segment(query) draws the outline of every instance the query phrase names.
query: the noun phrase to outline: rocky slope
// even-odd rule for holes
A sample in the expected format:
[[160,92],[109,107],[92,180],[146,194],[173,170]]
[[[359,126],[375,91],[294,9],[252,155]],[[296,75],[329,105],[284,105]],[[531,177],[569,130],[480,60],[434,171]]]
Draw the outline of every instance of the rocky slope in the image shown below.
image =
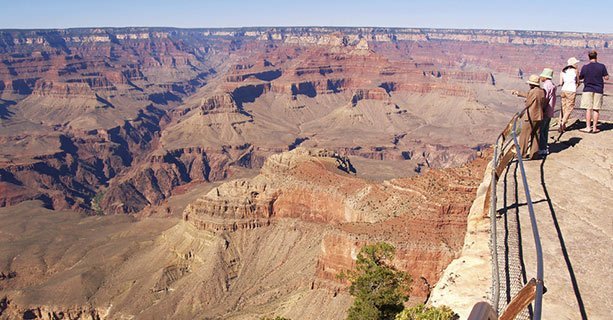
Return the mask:
[[[437,282],[441,271],[456,255],[462,244],[468,210],[485,163],[485,159],[474,160],[469,167],[431,171],[424,175],[409,179],[387,180],[379,183],[369,182],[355,176],[356,169],[349,159],[327,150],[299,148],[288,152],[271,156],[265,163],[259,175],[253,178],[235,180],[219,186],[186,208],[183,218],[198,229],[222,235],[237,232],[247,234],[252,230],[269,227],[287,219],[295,219],[305,222],[319,224],[331,230],[322,237],[317,265],[315,285],[330,286],[340,271],[351,268],[357,252],[362,245],[375,241],[388,241],[398,247],[396,263],[401,269],[409,271],[416,280],[413,289],[413,297],[417,300],[427,298],[431,285]],[[341,287],[337,284],[331,287]]]
[[[480,157],[463,167],[430,171],[420,176],[375,182],[358,178],[359,166],[355,167],[349,158],[321,149],[297,149],[272,156],[265,161],[260,174],[252,178],[235,180],[222,184],[188,206],[182,220],[151,218],[135,221],[129,216],[83,217],[73,213],[40,209],[31,201],[0,209],[1,226],[0,273],[7,276],[0,278],[1,319],[36,316],[41,318],[91,316],[103,319],[160,317],[165,318],[212,318],[251,319],[274,313],[298,319],[342,319],[352,300],[346,291],[346,284],[335,278],[338,272],[352,267],[356,253],[362,245],[375,241],[387,241],[399,248],[395,264],[415,277],[411,301],[424,301],[447,263],[455,257],[461,247],[468,208],[486,161]],[[55,227],[47,228],[52,221]]]

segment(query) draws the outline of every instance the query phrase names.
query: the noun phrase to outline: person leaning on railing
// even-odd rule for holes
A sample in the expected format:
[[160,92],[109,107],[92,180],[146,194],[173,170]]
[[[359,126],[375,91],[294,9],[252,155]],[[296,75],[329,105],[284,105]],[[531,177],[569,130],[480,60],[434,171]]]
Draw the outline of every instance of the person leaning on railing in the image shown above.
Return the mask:
[[541,124],[541,128],[539,136],[539,155],[544,156],[549,155],[548,141],[548,136],[551,119],[554,115],[555,106],[556,102],[556,87],[552,80],[554,71],[550,68],[545,68],[540,75],[540,82],[542,83],[542,87],[545,92],[545,96],[547,101],[546,106],[544,109],[543,118]]
[[527,160],[538,159],[540,124],[543,118],[543,112],[548,102],[545,96],[545,91],[541,89],[539,83],[540,77],[534,74],[529,77],[527,83],[530,87],[529,91],[525,93],[514,90],[512,94],[519,96],[525,97],[526,112],[524,114],[522,118],[523,122],[519,141],[522,157]]

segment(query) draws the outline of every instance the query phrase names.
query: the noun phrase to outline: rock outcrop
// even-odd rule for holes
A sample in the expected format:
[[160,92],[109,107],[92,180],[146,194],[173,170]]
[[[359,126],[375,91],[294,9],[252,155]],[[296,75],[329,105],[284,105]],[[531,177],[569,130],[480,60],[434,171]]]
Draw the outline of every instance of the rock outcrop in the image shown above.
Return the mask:
[[[80,209],[90,208],[88,200],[93,198],[99,185],[103,185],[139,160],[141,152],[148,149],[159,131],[159,123],[165,115],[164,111],[154,108],[149,108],[146,113],[141,113],[136,119],[125,121],[123,125],[106,130],[94,130],[87,132],[70,132],[66,134],[56,133],[42,137],[30,136],[9,137],[5,142],[10,146],[8,150],[18,150],[13,147],[20,143],[36,147],[38,143],[35,139],[41,139],[47,143],[39,150],[33,149],[34,155],[22,155],[22,158],[10,159],[4,162],[0,172],[5,188],[17,190],[22,200],[39,199],[45,201],[50,208],[63,209],[67,208]],[[3,193],[3,200],[6,205],[16,202],[14,196],[10,201],[5,195],[10,197],[11,192]]]
[[[344,202],[344,192],[333,187],[332,180],[340,178],[330,173],[328,177],[317,177],[317,172],[326,175],[325,167],[335,167],[349,173],[355,170],[348,159],[330,151],[297,148],[289,152],[270,156],[263,165],[260,175],[252,179],[234,180],[215,188],[204,197],[188,207],[184,213],[184,219],[190,222],[200,229],[218,232],[255,228],[262,226],[270,225],[273,218],[299,218],[305,221],[327,223],[340,223],[353,218],[348,215],[352,208],[347,208]],[[327,182],[330,188],[326,188],[321,182]]]
[[7,300],[3,300],[6,305],[6,314],[4,314],[1,306],[2,302],[0,302],[0,316],[4,317],[7,319],[38,319],[45,320],[68,319],[86,319],[103,320],[108,319],[107,314],[108,310],[99,310],[96,308],[89,306],[67,306],[63,308],[56,306],[40,306],[33,308],[13,306],[11,301]]
[[422,176],[409,179],[400,179],[376,183],[366,181],[355,176],[355,169],[350,160],[327,150],[298,148],[291,151],[271,156],[264,164],[259,175],[251,179],[238,179],[223,184],[188,206],[182,218],[199,229],[221,235],[269,227],[287,219],[296,219],[303,222],[332,226],[333,230],[323,237],[320,254],[317,261],[315,286],[338,290],[342,285],[335,277],[340,271],[351,268],[359,248],[366,243],[377,241],[387,241],[397,246],[397,257],[395,263],[399,268],[409,271],[414,278],[413,296],[417,300],[427,297],[431,286],[437,282],[441,272],[456,255],[462,246],[467,215],[485,160],[480,158],[467,166],[455,169],[433,170]]

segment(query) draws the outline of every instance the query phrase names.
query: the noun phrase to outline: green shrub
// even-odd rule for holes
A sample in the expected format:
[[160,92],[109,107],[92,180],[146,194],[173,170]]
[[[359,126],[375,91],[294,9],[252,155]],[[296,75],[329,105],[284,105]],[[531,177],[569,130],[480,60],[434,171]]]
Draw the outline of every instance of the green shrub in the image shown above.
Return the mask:
[[105,191],[99,191],[91,200],[91,207],[94,212],[98,215],[103,215],[104,213],[100,205],[100,203],[104,197]]
[[404,310],[398,314],[396,316],[395,320],[454,320],[460,318],[449,307],[445,306],[438,307],[426,306],[422,304],[415,306]]
[[391,320],[404,308],[403,303],[407,301],[410,289],[411,279],[407,273],[396,269],[390,262],[394,259],[395,248],[387,243],[381,242],[371,245],[367,245],[363,247],[357,257],[355,270],[342,272],[338,277],[351,281],[349,292],[355,298],[354,303],[348,311],[348,320]]

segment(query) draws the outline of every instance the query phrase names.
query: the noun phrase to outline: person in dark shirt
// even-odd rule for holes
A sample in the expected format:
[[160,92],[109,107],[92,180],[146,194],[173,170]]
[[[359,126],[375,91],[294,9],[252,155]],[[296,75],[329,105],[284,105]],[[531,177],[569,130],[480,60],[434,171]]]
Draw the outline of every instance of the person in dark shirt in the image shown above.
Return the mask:
[[[579,77],[580,80],[583,80],[584,87],[581,102],[581,108],[586,109],[586,128],[579,131],[590,133],[596,133],[600,131],[597,126],[599,115],[599,111],[602,106],[602,102],[604,90],[604,80],[609,80],[609,76],[605,65],[597,62],[597,52],[593,50],[588,53],[588,55],[590,62],[582,67]],[[592,116],[592,110],[593,112],[593,119]]]

